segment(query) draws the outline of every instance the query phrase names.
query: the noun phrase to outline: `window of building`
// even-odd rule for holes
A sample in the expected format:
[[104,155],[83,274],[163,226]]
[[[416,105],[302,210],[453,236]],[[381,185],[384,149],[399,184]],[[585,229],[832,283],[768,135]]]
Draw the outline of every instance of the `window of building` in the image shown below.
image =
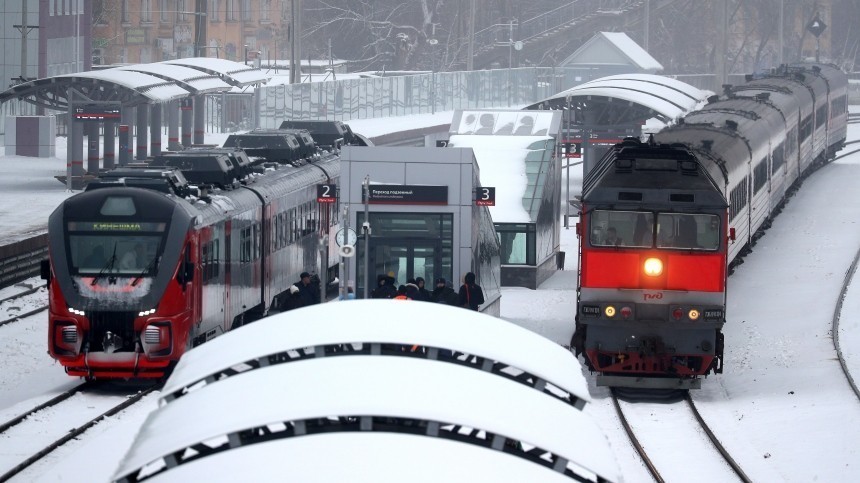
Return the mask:
[[188,21],[188,16],[186,8],[186,0],[176,0],[177,22],[181,22],[183,23]]
[[209,18],[210,22],[220,22],[220,18],[221,0],[209,0],[207,15]]
[[121,3],[121,20],[124,24],[125,23],[129,22],[129,15],[128,0],[122,0]]
[[171,8],[169,6],[170,0],[159,0],[159,17],[160,21],[165,23],[170,21],[170,12]]
[[270,21],[271,9],[271,0],[260,0],[260,20],[264,22]]
[[[152,13],[153,9],[152,0],[141,0],[141,22],[144,23],[148,22],[152,22]],[[144,61],[149,63],[149,60]]]
[[226,21],[236,21],[235,0],[225,0],[226,6]]
[[253,13],[251,4],[251,0],[241,0],[241,19],[245,22],[249,22],[253,20]]

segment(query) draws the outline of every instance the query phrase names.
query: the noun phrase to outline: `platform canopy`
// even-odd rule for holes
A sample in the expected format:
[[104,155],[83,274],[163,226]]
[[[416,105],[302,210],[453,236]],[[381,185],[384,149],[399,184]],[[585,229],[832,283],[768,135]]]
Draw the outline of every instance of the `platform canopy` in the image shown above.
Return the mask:
[[663,122],[670,122],[699,107],[710,93],[669,77],[649,74],[621,74],[601,78],[575,86],[529,106],[528,109],[573,109],[576,114],[575,122],[584,122],[601,125],[612,125],[637,122],[655,118]]
[[67,110],[70,91],[95,102],[118,102],[125,106],[170,102],[196,95],[217,92],[229,92],[235,87],[243,87],[264,83],[269,79],[262,70],[229,60],[213,58],[185,58],[153,63],[127,65],[99,70],[60,75],[25,82],[0,93],[0,103],[16,99],[54,110]]

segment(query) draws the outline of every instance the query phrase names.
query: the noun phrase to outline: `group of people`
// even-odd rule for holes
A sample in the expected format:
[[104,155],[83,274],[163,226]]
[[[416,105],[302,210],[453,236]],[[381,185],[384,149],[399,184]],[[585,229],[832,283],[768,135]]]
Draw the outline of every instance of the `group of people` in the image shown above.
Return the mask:
[[[409,279],[405,285],[396,286],[396,281],[393,274],[382,274],[377,277],[377,287],[371,292],[371,298],[378,299],[413,300],[437,303],[466,308],[477,311],[480,305],[484,303],[483,289],[476,283],[476,277],[474,273],[470,272],[464,276],[464,282],[456,293],[446,279],[441,277],[436,280],[435,288],[431,292],[425,288],[425,280],[421,277]],[[284,311],[320,303],[321,299],[319,284],[320,280],[316,274],[312,275],[307,272],[301,272],[299,281],[290,286],[289,290],[279,302],[279,308]],[[350,286],[345,300],[350,300],[356,298]]]
[[371,297],[377,299],[414,300],[445,304],[475,310],[484,302],[483,292],[481,287],[475,283],[476,277],[474,273],[470,272],[465,275],[463,284],[456,293],[444,277],[437,278],[435,287],[431,293],[425,287],[425,280],[421,277],[407,280],[407,284],[397,286],[393,274],[381,274],[377,276],[377,287],[373,290]]

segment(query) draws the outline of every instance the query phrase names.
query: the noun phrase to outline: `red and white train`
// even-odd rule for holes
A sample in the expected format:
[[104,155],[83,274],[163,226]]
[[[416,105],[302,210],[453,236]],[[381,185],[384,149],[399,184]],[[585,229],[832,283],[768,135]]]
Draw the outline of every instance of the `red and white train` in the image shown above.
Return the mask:
[[[180,168],[119,169],[106,174],[84,192],[67,199],[49,216],[49,260],[43,264],[43,276],[49,280],[49,354],[63,365],[69,375],[93,379],[162,378],[188,349],[264,315],[280,302],[304,270],[326,276],[320,265],[320,240],[337,221],[337,204],[317,204],[317,185],[337,183],[341,163],[335,146],[292,165],[271,163],[262,173],[189,197]],[[221,150],[207,163],[181,163],[191,179],[195,169],[217,166],[232,171]],[[223,173],[215,173],[214,179],[223,180]]]
[[686,389],[700,387],[702,375],[722,372],[724,349],[723,327],[726,322],[726,286],[730,265],[747,249],[786,200],[786,195],[814,168],[830,160],[845,143],[847,120],[847,76],[834,67],[820,64],[801,64],[787,67],[760,78],[749,77],[744,85],[727,88],[723,96],[713,96],[705,107],[659,133],[647,144],[631,138],[613,147],[584,178],[581,219],[578,229],[580,243],[576,327],[571,346],[584,355],[588,369],[598,373],[598,386]]

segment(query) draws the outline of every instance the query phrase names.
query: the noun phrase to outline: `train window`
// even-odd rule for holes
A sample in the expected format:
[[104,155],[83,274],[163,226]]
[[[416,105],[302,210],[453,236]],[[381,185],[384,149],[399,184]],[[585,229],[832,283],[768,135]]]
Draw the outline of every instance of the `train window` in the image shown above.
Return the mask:
[[653,214],[649,212],[623,211],[594,210],[591,214],[591,230],[589,239],[592,246],[617,246],[640,247],[651,247],[653,243]]
[[248,228],[243,228],[240,232],[240,263],[248,263],[251,259],[251,249],[252,239],[251,227],[246,227]]
[[827,120],[828,114],[828,106],[826,103],[817,109],[816,114],[816,128],[819,128],[825,125]]
[[136,214],[136,210],[133,199],[128,196],[108,196],[105,200],[101,207],[100,214],[106,216],[132,216]]
[[813,116],[809,115],[801,121],[800,128],[800,142],[804,141],[811,135],[812,129],[812,117]]
[[776,172],[784,165],[785,159],[785,142],[778,145],[775,149],[772,154],[772,173]]
[[704,214],[659,213],[657,220],[657,248],[670,248],[704,250],[714,250],[719,248],[720,236],[720,224],[718,215]]
[[754,192],[757,193],[764,187],[766,183],[768,178],[767,173],[767,160],[768,159],[764,158],[757,164],[754,170]]
[[262,250],[261,249],[262,236],[261,235],[261,226],[259,223],[255,223],[252,227],[252,260],[256,260],[260,258]]

